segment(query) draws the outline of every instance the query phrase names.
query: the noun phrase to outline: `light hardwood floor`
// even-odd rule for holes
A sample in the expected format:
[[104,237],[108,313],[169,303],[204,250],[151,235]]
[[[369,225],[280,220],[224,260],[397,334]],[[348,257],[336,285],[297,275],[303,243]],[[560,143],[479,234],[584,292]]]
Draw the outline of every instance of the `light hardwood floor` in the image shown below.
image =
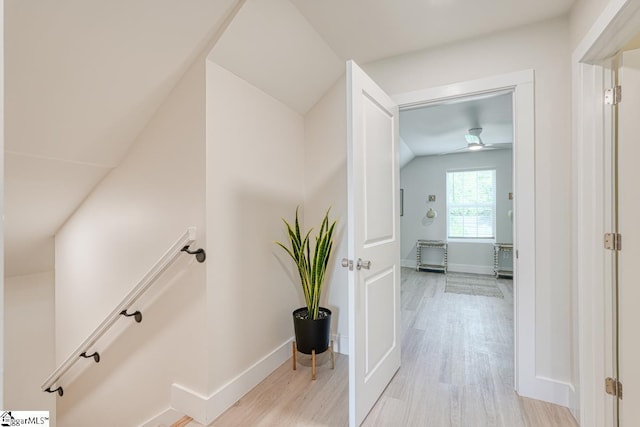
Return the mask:
[[[444,292],[446,276],[438,273],[417,272],[412,269],[402,268],[402,366],[364,422],[363,426],[491,427],[495,426],[572,427],[577,425],[567,409],[551,404],[519,397],[513,390],[513,293],[511,280],[496,281],[505,298],[477,296]],[[210,426],[348,426],[348,360],[346,356],[336,354],[336,370],[330,370],[327,353],[320,355],[317,380],[311,381],[310,360],[300,354],[298,371],[292,371],[290,362],[285,363],[214,422]],[[193,421],[189,427],[201,426]]]

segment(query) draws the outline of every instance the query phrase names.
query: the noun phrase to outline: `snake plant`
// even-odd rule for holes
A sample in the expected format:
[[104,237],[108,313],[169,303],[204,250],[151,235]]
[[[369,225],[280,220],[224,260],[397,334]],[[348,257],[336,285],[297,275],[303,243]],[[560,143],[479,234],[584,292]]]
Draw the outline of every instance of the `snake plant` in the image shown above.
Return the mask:
[[333,233],[337,221],[330,222],[329,217],[330,207],[326,212],[316,236],[313,251],[311,251],[310,239],[312,228],[303,236],[300,227],[298,209],[296,207],[294,226],[282,219],[287,229],[290,247],[280,242],[274,242],[284,249],[293,260],[297,267],[308,313],[309,319],[317,319],[319,311],[319,302],[327,268],[333,245]]

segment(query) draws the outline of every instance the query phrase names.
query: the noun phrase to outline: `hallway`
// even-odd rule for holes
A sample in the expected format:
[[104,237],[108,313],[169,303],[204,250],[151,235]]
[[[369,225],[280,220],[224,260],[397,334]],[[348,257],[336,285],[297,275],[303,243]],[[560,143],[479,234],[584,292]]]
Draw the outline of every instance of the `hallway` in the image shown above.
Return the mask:
[[[484,276],[478,278],[483,282],[493,281],[505,298],[469,295],[445,292],[446,279],[473,280],[474,276],[418,272],[409,268],[402,268],[402,324],[403,335],[402,366],[362,426],[397,426],[516,427],[520,426],[543,427],[570,427],[578,426],[566,408],[517,396],[513,390],[513,296],[512,281],[502,279],[495,281]],[[212,426],[347,426],[348,358],[337,354],[335,371],[329,370],[328,359],[324,353],[318,372],[318,380],[311,383],[309,362],[292,372],[290,362],[285,363],[214,422]],[[192,422],[191,427],[200,426]]]

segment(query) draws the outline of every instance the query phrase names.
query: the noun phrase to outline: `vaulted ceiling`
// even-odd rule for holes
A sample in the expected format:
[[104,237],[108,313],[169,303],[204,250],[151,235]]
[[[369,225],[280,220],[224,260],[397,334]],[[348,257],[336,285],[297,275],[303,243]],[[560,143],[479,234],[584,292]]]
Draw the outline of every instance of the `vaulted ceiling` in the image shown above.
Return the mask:
[[563,15],[569,11],[575,0],[424,0],[420,1],[408,0],[291,0],[338,55],[344,59],[353,59],[362,63],[488,34]]
[[51,270],[53,266],[53,235],[95,186],[126,154],[130,146],[166,96],[223,22],[237,0],[192,0],[185,2],[174,0],[77,0],[39,1],[5,0],[5,140],[6,162],[5,187],[5,267],[7,276]]
[[468,152],[465,136],[471,128],[481,129],[480,136],[487,149],[510,148],[513,141],[513,117],[512,94],[508,92],[502,92],[462,98],[400,111],[400,137],[415,156],[439,155],[457,152]]
[[[313,56],[320,57],[325,76],[314,90],[289,90],[269,81],[261,83],[282,94],[281,100],[303,114],[320,97],[323,88],[334,78],[337,64],[351,58],[364,62],[477,36],[565,14],[574,0],[427,0],[423,2],[378,0],[188,0],[67,0],[43,1],[5,0],[5,146],[6,154],[5,193],[5,253],[6,275],[11,276],[53,269],[53,236],[100,180],[121,161],[140,132],[188,67],[241,5],[240,11],[223,36],[230,41],[213,53],[238,74],[254,80],[288,66],[293,59],[265,58],[261,63],[274,69],[264,74],[255,61],[255,53],[241,59],[234,52],[252,52],[237,44],[246,34],[254,39],[244,42],[249,45],[262,43],[261,53],[269,52],[270,45],[295,42],[298,35],[314,49],[306,65],[313,64]],[[262,26],[262,19],[275,22],[286,14],[304,17],[291,27],[297,34],[275,33],[276,26]]]

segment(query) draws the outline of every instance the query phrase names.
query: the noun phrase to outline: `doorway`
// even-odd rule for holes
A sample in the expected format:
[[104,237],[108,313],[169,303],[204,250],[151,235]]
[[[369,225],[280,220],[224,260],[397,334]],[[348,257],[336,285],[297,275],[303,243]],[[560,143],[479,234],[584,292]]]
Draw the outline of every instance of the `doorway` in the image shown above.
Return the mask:
[[[603,247],[603,234],[615,232],[612,208],[614,192],[612,183],[615,172],[612,146],[614,119],[611,106],[603,103],[603,93],[612,86],[614,68],[611,59],[633,39],[640,27],[640,3],[620,1],[610,4],[602,13],[574,51],[572,56],[574,87],[573,95],[574,115],[573,156],[576,223],[573,244],[577,249],[574,258],[573,296],[576,302],[574,306],[578,348],[574,364],[578,369],[576,376],[579,380],[579,418],[582,426],[626,426],[623,420],[625,401],[628,409],[634,410],[626,393],[621,401],[605,392],[604,378],[611,377],[623,382],[625,391],[636,386],[625,382],[624,374],[617,371],[614,348],[616,339],[614,281],[614,256]],[[631,236],[625,240],[621,254],[637,243]],[[621,411],[621,420],[617,415],[618,404]],[[631,105],[620,102],[622,109]],[[629,234],[620,228],[622,235]],[[636,176],[628,185],[638,180]],[[621,277],[620,286],[625,286]],[[637,118],[637,105],[634,111]]]
[[490,94],[512,92],[514,137],[513,163],[515,172],[513,178],[514,197],[513,202],[514,261],[513,270],[514,282],[518,284],[514,291],[514,383],[514,389],[521,395],[550,401],[547,395],[550,391],[535,374],[535,274],[534,167],[533,70],[519,72],[398,95],[393,98],[403,110],[440,102],[453,102],[464,97],[485,97]]
[[[405,145],[401,152],[415,154],[414,158],[401,158],[400,183],[403,196],[401,227],[403,361],[401,377],[394,381],[411,388],[413,382],[418,381],[422,401],[450,400],[457,405],[435,405],[444,409],[432,411],[431,420],[460,419],[460,424],[518,425],[521,415],[518,411],[502,411],[497,408],[519,407],[518,397],[515,391],[513,353],[514,342],[513,245],[513,91],[499,91],[400,109],[400,143]],[[488,394],[481,384],[491,384],[492,392]],[[478,406],[471,402],[483,399],[486,404]],[[409,418],[417,408],[408,407]]]
[[[445,102],[437,102],[400,109],[400,137],[403,156],[400,161],[403,204],[401,223],[401,259],[404,267],[415,267],[419,264],[429,270],[486,275],[493,275],[497,260],[502,277],[512,275],[512,263],[507,255],[512,255],[513,231],[513,93],[500,91],[479,96],[463,97]],[[498,258],[494,257],[494,243],[502,244]],[[417,240],[426,240],[423,247],[418,250]],[[445,242],[447,256],[445,265]]]

